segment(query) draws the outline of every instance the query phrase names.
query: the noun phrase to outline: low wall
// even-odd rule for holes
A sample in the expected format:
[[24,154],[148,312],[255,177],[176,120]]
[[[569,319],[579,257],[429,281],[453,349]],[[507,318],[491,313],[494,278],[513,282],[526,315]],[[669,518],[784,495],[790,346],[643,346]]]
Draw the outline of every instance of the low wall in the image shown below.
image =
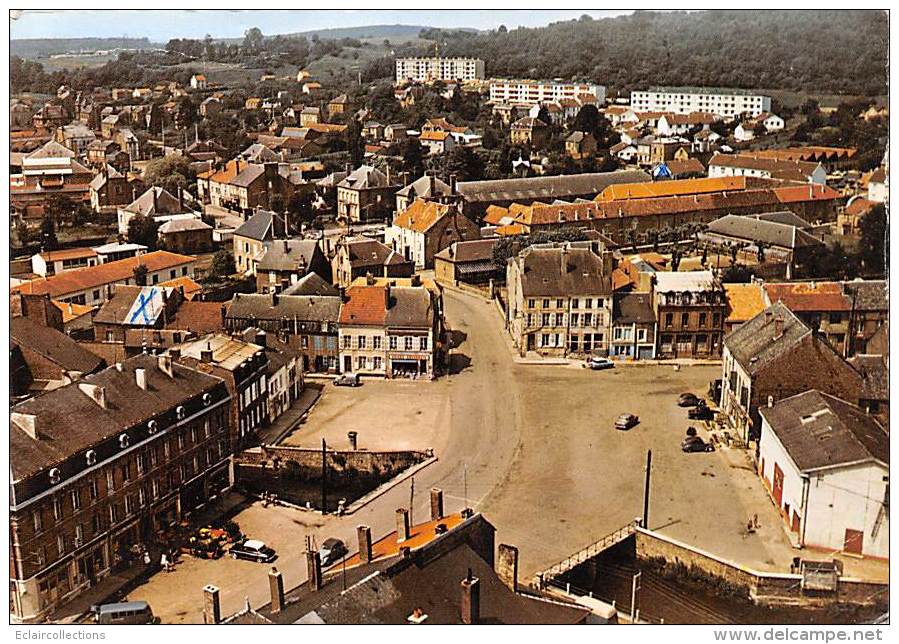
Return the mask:
[[[280,499],[296,505],[320,508],[322,495],[322,449],[281,446],[263,446],[246,450],[234,456],[236,482],[256,494],[273,493]],[[328,449],[325,454],[327,473],[325,489],[329,508],[336,507],[341,500],[348,505],[362,499],[404,471],[432,459],[432,452],[408,451],[340,451]]]
[[638,560],[664,560],[669,570],[699,579],[711,586],[719,585],[730,592],[741,594],[745,592],[754,603],[766,605],[786,605],[795,604],[820,605],[840,602],[865,605],[881,604],[888,599],[888,584],[840,577],[836,593],[810,593],[801,588],[802,574],[759,572],[651,531],[637,527],[635,535],[636,556]]

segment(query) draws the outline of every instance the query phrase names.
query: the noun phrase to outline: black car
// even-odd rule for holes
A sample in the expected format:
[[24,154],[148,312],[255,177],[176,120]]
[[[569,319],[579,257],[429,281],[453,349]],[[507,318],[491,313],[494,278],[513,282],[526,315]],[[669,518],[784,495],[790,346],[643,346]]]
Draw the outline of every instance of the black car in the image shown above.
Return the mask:
[[688,418],[692,420],[712,420],[714,417],[714,412],[706,405],[704,401],[700,401],[698,405],[688,410]]
[[679,396],[678,401],[678,406],[683,407],[691,407],[695,406],[699,404],[700,400],[697,396],[691,393],[684,393]]
[[273,562],[277,557],[276,552],[259,540],[247,539],[232,546],[230,550],[230,554],[233,559],[243,559],[265,563]]
[[340,539],[334,538],[328,538],[323,543],[319,551],[319,554],[322,566],[327,566],[337,561],[346,554],[348,551],[345,545]]
[[715,451],[714,445],[710,443],[706,443],[701,437],[693,435],[695,436],[689,436],[683,440],[681,445],[682,451],[687,453],[698,452],[711,452]]

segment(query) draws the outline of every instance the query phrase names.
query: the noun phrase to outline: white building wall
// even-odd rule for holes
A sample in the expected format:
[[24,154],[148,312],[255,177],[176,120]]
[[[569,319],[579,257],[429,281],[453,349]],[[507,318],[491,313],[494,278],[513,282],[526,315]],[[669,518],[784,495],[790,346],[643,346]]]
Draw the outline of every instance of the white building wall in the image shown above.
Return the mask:
[[600,106],[606,101],[606,88],[601,85],[582,83],[565,83],[518,80],[495,79],[491,81],[489,93],[490,101],[494,103],[514,103],[531,105],[543,102],[558,102],[564,99],[577,99],[581,96],[592,95]]
[[846,528],[863,532],[862,551],[864,555],[887,558],[889,554],[889,519],[886,515],[875,537],[874,528],[884,495],[889,471],[878,464],[869,463],[859,466],[830,471],[821,477],[811,477],[809,488],[808,517],[804,545],[821,547],[837,551],[842,550],[845,540]]
[[631,93],[631,107],[635,112],[656,111],[686,114],[697,112],[709,112],[726,117],[734,117],[743,113],[747,113],[756,116],[771,109],[771,97],[739,92],[707,92],[672,88],[647,91],[635,91]]

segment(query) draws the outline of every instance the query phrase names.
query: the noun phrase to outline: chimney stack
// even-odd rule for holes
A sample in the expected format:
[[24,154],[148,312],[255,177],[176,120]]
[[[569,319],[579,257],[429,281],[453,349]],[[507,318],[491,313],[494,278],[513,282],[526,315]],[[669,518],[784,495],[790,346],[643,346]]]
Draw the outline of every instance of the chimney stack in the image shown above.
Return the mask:
[[[267,335],[265,331],[261,329],[257,329],[254,338],[254,343],[264,348],[267,346]],[[273,296],[277,298],[277,295]]]
[[168,350],[168,353],[172,361],[176,361],[180,359],[181,355],[180,347],[173,347]]
[[438,488],[432,488],[430,491],[430,515],[431,521],[435,521],[444,517],[443,491]]
[[158,357],[158,366],[160,370],[166,374],[169,378],[174,378],[173,363],[171,355],[163,354]]
[[307,574],[308,582],[311,588],[316,591],[320,590],[322,586],[322,580],[321,559],[318,552],[309,548],[306,553],[307,569]]
[[157,187],[153,186],[155,187],[151,187],[152,194],[153,200],[153,214],[159,214],[158,209],[158,198]]
[[271,570],[268,574],[271,598],[271,611],[273,614],[280,613],[284,607],[284,592],[283,577],[281,572],[277,568],[273,566]]
[[404,542],[410,538],[410,526],[408,510],[402,508],[396,509],[396,523],[397,543]]
[[454,173],[450,173],[450,190],[451,194],[455,195],[457,190],[457,175]]
[[500,544],[498,548],[497,575],[502,582],[506,585],[514,592],[518,592],[518,568],[519,550],[514,546],[504,544]]
[[367,271],[366,276],[366,284],[369,286],[373,286],[375,283],[374,277],[372,273]]
[[480,616],[480,608],[479,601],[480,597],[479,579],[472,576],[472,572],[469,568],[467,577],[461,581],[462,594],[461,601],[461,619],[464,624],[471,625],[478,624]]
[[203,587],[204,601],[203,615],[205,624],[219,624],[221,620],[220,597],[220,592],[219,588],[210,584]]
[[138,387],[145,391],[149,388],[148,387],[145,369],[141,368],[137,368],[135,371],[135,380]]
[[200,352],[201,357],[201,361],[205,363],[211,363],[213,360],[213,353],[210,342],[207,342],[206,348]]
[[360,563],[370,563],[372,559],[372,548],[371,529],[367,526],[361,525],[357,527],[357,534],[359,550]]

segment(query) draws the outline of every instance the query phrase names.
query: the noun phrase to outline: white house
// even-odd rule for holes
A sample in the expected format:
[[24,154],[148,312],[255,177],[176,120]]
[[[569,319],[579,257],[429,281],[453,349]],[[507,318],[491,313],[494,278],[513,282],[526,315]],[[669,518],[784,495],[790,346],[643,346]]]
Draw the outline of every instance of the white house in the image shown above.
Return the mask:
[[888,190],[886,180],[886,173],[883,168],[879,168],[873,172],[869,179],[868,184],[868,200],[878,203],[884,203],[888,195]]
[[746,123],[740,123],[734,130],[734,139],[741,142],[751,141],[755,138],[754,125],[748,122]]
[[207,80],[204,74],[193,74],[190,80],[190,84],[191,88],[199,90],[203,90],[207,89]]
[[786,526],[800,546],[822,549],[830,553],[840,551],[855,555],[888,558],[889,546],[889,441],[887,432],[869,415],[855,405],[816,390],[810,390],[761,409],[762,425],[759,447],[759,473]]
[[826,185],[827,177],[827,171],[822,164],[799,161],[793,161],[751,154],[719,154],[714,155],[709,162],[708,169],[708,177],[747,176],[778,179],[788,181]]
[[767,113],[759,116],[757,120],[761,120],[762,124],[765,128],[767,132],[771,132],[783,130],[785,126],[784,120],[780,117],[774,114]]

